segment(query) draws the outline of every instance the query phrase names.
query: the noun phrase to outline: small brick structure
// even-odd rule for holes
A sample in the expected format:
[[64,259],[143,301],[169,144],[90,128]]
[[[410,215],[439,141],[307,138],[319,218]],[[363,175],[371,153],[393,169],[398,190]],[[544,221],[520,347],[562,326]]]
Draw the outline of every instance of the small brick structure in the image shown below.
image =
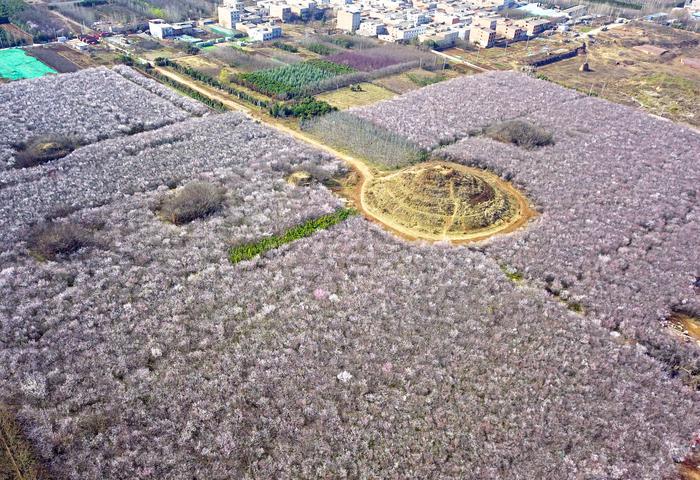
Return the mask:
[[648,44],[643,44],[645,45],[640,45],[632,47],[633,49],[649,55],[660,56],[668,52],[668,50],[660,47]]

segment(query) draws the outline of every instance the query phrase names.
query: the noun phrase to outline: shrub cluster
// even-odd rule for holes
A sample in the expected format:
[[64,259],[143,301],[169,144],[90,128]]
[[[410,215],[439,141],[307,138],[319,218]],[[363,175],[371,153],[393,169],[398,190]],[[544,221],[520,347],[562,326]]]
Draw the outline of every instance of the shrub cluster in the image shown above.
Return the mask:
[[18,147],[15,156],[14,168],[27,168],[37,166],[55,160],[62,158],[71,153],[76,147],[75,142],[65,136],[57,135],[43,135],[31,139],[26,143]]
[[298,48],[296,46],[279,41],[275,41],[277,42],[273,42],[273,46],[287,52],[295,53],[298,52]]
[[271,106],[268,112],[275,117],[281,117],[292,116],[304,120],[323,115],[337,110],[337,108],[332,106],[325,101],[317,100],[312,97],[308,97],[301,100],[284,103],[276,103]]
[[191,182],[186,185],[174,193],[168,194],[162,201],[159,208],[159,214],[165,219],[177,225],[185,224],[197,219],[203,218],[216,212],[222,207],[224,200],[224,193],[221,187],[205,182]]
[[80,225],[69,223],[62,223],[51,222],[44,224],[40,224],[34,227],[30,232],[27,241],[28,249],[40,258],[52,260],[62,255],[68,255],[77,251],[89,245],[91,240],[91,236],[89,231]]
[[326,45],[322,43],[316,42],[305,44],[305,48],[314,53],[320,55],[325,56],[329,55],[335,51],[333,48]]
[[484,130],[485,135],[494,140],[505,143],[510,143],[523,148],[530,150],[545,146],[554,144],[554,139],[552,134],[546,130],[527,121],[523,120],[510,120],[491,125]]

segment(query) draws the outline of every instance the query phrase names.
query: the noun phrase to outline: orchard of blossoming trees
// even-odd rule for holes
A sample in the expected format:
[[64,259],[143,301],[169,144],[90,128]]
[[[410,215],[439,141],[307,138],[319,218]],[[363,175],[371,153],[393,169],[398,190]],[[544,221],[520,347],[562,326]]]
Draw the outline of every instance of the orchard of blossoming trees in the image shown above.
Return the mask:
[[[567,246],[585,256],[587,248],[565,224],[548,225],[562,218],[549,194],[569,203],[574,193],[561,193],[569,174],[546,149],[572,149],[576,136],[565,132],[555,118],[532,118],[554,133],[556,144],[529,151],[477,137],[466,141],[510,155],[538,171],[520,181],[550,181],[531,192],[543,214],[520,233],[476,247],[404,242],[357,215],[310,236],[267,250],[258,257],[231,263],[227,257],[234,246],[248,244],[340,210],[341,202],[317,181],[295,187],[284,179],[301,169],[319,180],[343,171],[340,161],[233,113],[185,120],[147,132],[98,141],[42,166],[0,171],[0,404],[9,405],[40,461],[55,478],[106,479],[141,478],[399,478],[558,479],[567,478],[656,479],[673,474],[676,463],[688,453],[700,418],[698,394],[668,375],[643,345],[611,336],[602,310],[591,308],[586,317],[571,311],[537,282],[539,271],[564,255]],[[158,213],[163,204],[194,182],[210,184],[224,198],[206,215],[178,226]],[[85,237],[81,248],[52,249],[53,260],[34,254],[47,225],[77,226]],[[527,247],[529,239],[545,242],[560,227],[562,244],[535,263]],[[632,265],[638,248],[653,238],[631,237],[628,259],[611,250],[602,271],[621,259]],[[547,287],[564,299],[576,298],[575,279],[565,285],[553,266],[554,279]],[[580,221],[579,230],[596,220],[573,204],[564,219]],[[588,205],[602,212],[607,178],[588,197]],[[513,283],[502,271],[504,258],[531,282]],[[671,234],[692,233],[692,224],[666,216]],[[618,223],[625,196],[603,218]],[[449,153],[466,163],[471,161],[456,143]],[[692,214],[693,206],[684,190],[675,197]],[[630,187],[648,193],[642,172]],[[667,174],[683,151],[662,163]],[[667,268],[670,282],[682,266],[671,256],[675,269]],[[635,200],[642,212],[655,197]],[[583,130],[598,129],[592,119],[576,135],[586,138]],[[589,154],[593,140],[584,140],[581,151]],[[654,168],[642,159],[640,172]],[[581,184],[590,173],[577,170]],[[505,173],[511,165],[494,165]]]
[[184,120],[194,115],[201,116],[209,111],[202,105],[178,95],[153,81],[144,77],[127,67],[116,67],[116,72],[103,68],[85,70],[72,74],[53,76],[48,78],[11,83],[3,86],[0,92],[0,171],[14,166],[16,147],[48,133],[68,137],[76,144],[89,144],[104,139],[153,129]]
[[430,148],[462,138],[497,122],[514,119],[531,111],[545,110],[552,105],[565,104],[582,96],[576,92],[559,87],[551,83],[538,80],[513,72],[493,72],[474,76],[460,77],[453,80],[431,85],[397,97],[364,107],[351,109],[355,115],[403,136],[423,148]]
[[[365,109],[358,114],[425,145],[435,146],[447,139],[462,139],[437,153],[467,165],[490,169],[513,182],[533,200],[542,216],[530,227],[510,236],[492,239],[484,248],[489,254],[515,268],[557,297],[590,311],[591,320],[638,340],[675,373],[700,374],[700,355],[695,345],[681,345],[667,334],[661,321],[675,308],[700,314],[700,302],[693,285],[700,273],[700,207],[698,202],[700,139],[699,133],[623,106],[576,94],[552,84],[513,73],[495,73],[441,83]],[[479,133],[485,126],[518,117],[554,135],[554,144],[530,150],[492,140]],[[421,108],[424,113],[411,124],[403,123],[402,107]],[[459,103],[460,94],[471,99],[486,95],[490,84],[498,93],[485,101]],[[455,130],[435,128],[436,120],[444,115],[454,120]],[[429,98],[440,98],[441,102],[429,102]]]

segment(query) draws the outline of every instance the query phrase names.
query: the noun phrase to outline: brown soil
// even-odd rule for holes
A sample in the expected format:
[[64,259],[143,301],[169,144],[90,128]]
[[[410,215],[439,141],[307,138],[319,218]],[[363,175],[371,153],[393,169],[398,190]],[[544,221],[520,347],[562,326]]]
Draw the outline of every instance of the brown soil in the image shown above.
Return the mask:
[[686,313],[680,312],[675,312],[668,318],[669,326],[674,334],[686,339],[694,341],[700,345],[700,319]]

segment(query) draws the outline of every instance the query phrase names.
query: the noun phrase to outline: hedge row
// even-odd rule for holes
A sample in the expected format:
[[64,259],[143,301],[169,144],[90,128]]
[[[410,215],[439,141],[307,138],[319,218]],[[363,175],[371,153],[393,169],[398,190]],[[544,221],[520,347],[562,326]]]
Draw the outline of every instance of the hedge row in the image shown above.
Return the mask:
[[214,87],[236,97],[259,107],[266,108],[271,107],[270,102],[255,97],[243,91],[229,85],[224,84],[215,78],[196,69],[188,66],[182,65],[170,59],[160,57],[155,60],[156,66],[166,66],[171,68],[178,72],[188,76],[193,79]]
[[195,90],[190,87],[175,80],[152,69],[145,68],[138,64],[134,64],[133,67],[143,71],[155,79],[159,81],[204,104],[211,108],[220,112],[227,112],[229,109],[226,105],[219,101],[211,98]]
[[347,219],[357,212],[353,209],[349,208],[341,208],[333,213],[309,220],[288,230],[282,234],[266,237],[256,242],[239,245],[234,247],[229,250],[229,259],[231,263],[235,264],[241,261],[249,260],[269,250],[275,249],[287,243],[303,238],[308,237],[318,230],[322,230],[327,229]]

